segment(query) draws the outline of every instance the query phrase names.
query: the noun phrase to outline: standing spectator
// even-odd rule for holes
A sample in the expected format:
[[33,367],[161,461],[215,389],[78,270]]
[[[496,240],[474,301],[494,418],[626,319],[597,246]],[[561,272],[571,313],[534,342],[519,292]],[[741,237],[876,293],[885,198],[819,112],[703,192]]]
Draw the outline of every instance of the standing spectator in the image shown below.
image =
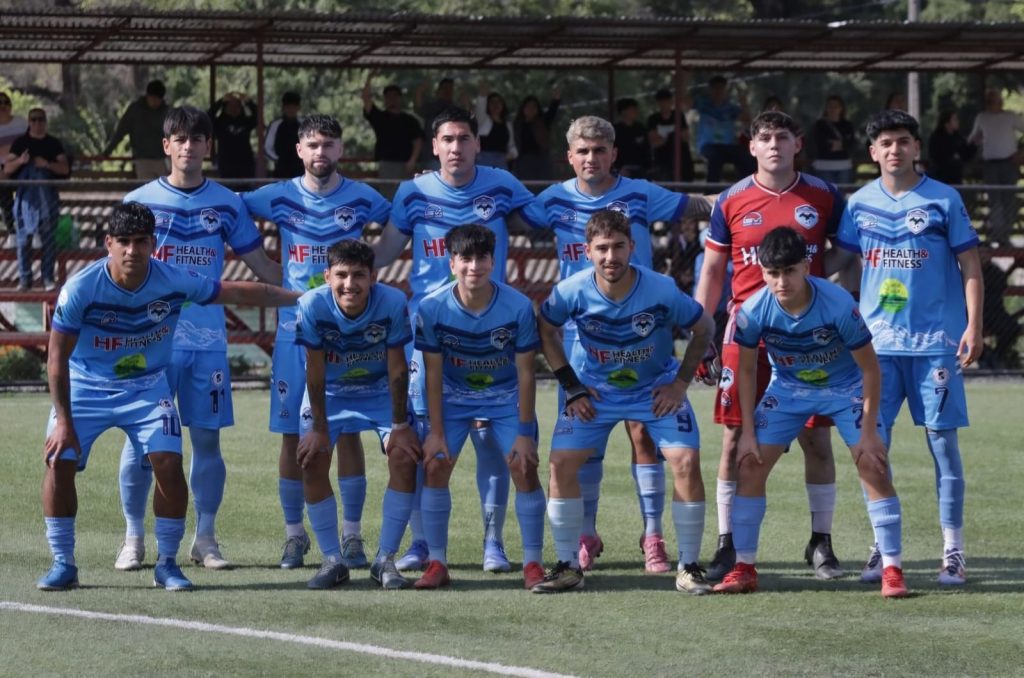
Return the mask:
[[516,174],[520,180],[548,181],[552,176],[550,152],[550,129],[556,117],[561,100],[561,88],[556,84],[551,90],[551,99],[547,108],[542,111],[539,99],[535,96],[529,94],[521,103],[514,124],[515,142],[519,155],[517,163]]
[[[17,256],[19,268],[19,290],[26,291],[32,286],[32,250],[33,236],[38,233],[42,246],[41,278],[46,291],[55,289],[55,229],[59,214],[59,195],[57,189],[51,186],[26,185],[18,187],[14,204],[14,216],[17,232]],[[3,177],[21,180],[43,180],[67,177],[69,173],[69,164],[62,142],[47,133],[47,118],[44,109],[34,107],[28,113],[29,131],[12,143],[4,164]]]
[[622,98],[617,101],[616,105],[619,121],[614,124],[616,155],[614,166],[619,175],[631,178],[646,179],[651,165],[651,150],[646,127],[639,120],[639,104],[634,98]]
[[963,183],[965,163],[973,157],[977,149],[967,141],[960,131],[960,121],[956,111],[948,110],[940,114],[937,126],[929,138],[928,147],[928,175],[941,182],[955,186]]
[[[12,115],[12,101],[8,93],[0,91],[0,171],[2,171],[3,163],[10,151],[10,146],[13,141],[27,132],[28,124],[24,118]],[[8,230],[13,230],[14,226],[13,219],[13,201],[14,195],[12,189],[4,188],[0,190],[0,213]]]
[[217,148],[217,164],[220,178],[251,178],[255,176],[255,159],[250,140],[251,134],[257,123],[257,110],[256,103],[246,95],[239,93],[228,93],[214,104],[210,111]]
[[749,123],[750,117],[745,95],[739,94],[738,103],[729,99],[727,78],[721,76],[713,76],[708,83],[709,91],[708,96],[699,98],[696,103],[696,109],[700,115],[697,138],[698,151],[707,161],[707,182],[714,183],[721,181],[724,163],[732,163],[738,176],[746,175],[752,168],[751,158],[748,151],[737,144],[737,122]]
[[846,117],[845,103],[839,95],[831,95],[827,97],[822,117],[816,121],[813,130],[813,141],[817,156],[812,165],[815,174],[826,181],[836,184],[852,184],[854,179],[852,154],[856,143],[855,130]]
[[[1024,117],[1016,113],[1003,110],[1003,99],[1000,91],[991,89],[985,93],[985,110],[977,115],[969,140],[973,144],[981,146],[983,162],[983,179],[985,184],[1015,186],[1020,178],[1018,147],[1018,133],[1024,132]],[[989,213],[987,240],[991,244],[999,243],[1008,244],[1013,226],[1016,220],[1018,207],[1016,193],[1012,190],[995,190],[988,193]]]
[[663,265],[656,265],[656,270],[662,271],[675,280],[677,287],[688,295],[692,296],[694,291],[696,258],[703,252],[703,246],[700,241],[698,223],[695,218],[684,217],[680,219],[678,231],[671,234],[665,252],[669,261],[667,267]]
[[282,95],[282,116],[272,121],[268,128],[264,144],[265,155],[275,163],[272,176],[281,179],[289,179],[304,173],[304,166],[297,152],[299,123],[299,115],[301,104],[301,95],[290,90]]
[[163,176],[167,171],[162,134],[164,118],[168,110],[168,105],[164,99],[166,91],[164,84],[157,79],[148,83],[144,95],[130,104],[120,119],[109,142],[101,154],[110,155],[125,136],[129,137],[133,164],[136,178],[150,180]]
[[[673,93],[667,89],[661,89],[654,95],[658,111],[649,116],[647,122],[648,138],[653,154],[653,165],[654,179],[658,181],[674,181],[675,135],[675,111],[673,107]],[[680,179],[685,182],[694,181],[694,167],[689,145],[689,131],[685,116],[681,114],[680,119],[682,143],[680,147]]]
[[444,77],[438,82],[433,100],[425,101],[426,91],[429,86],[429,82],[425,81],[421,83],[415,92],[415,101],[416,111],[422,121],[424,141],[421,146],[420,157],[421,169],[430,170],[440,169],[440,163],[433,154],[432,138],[433,120],[443,111],[454,105],[454,80],[449,77]]
[[493,167],[508,170],[509,162],[517,159],[518,153],[515,143],[514,133],[507,105],[504,99],[499,93],[491,91],[486,86],[481,86],[477,99],[475,113],[478,124],[478,135],[481,147],[481,151],[477,158],[477,165]]
[[[423,143],[423,131],[418,120],[412,115],[403,111],[402,90],[397,85],[389,84],[383,90],[384,109],[382,110],[375,105],[372,94],[372,84],[373,72],[367,78],[362,92],[363,106],[363,117],[369,122],[375,133],[374,159],[378,162],[378,178],[395,181],[411,178],[414,174]],[[385,197],[391,198],[398,184],[390,184],[380,188]]]

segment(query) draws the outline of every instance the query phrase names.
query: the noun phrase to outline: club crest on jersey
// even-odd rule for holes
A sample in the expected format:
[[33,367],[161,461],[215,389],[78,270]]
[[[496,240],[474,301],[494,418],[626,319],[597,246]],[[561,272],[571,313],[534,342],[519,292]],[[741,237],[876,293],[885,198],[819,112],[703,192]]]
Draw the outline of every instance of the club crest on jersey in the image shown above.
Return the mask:
[[164,320],[170,313],[170,305],[167,301],[161,300],[155,300],[157,301],[150,302],[147,307],[147,315],[150,320],[158,323]]
[[794,217],[797,223],[806,229],[810,229],[817,225],[819,218],[819,214],[816,208],[808,204],[804,204],[797,207],[794,211]]
[[816,343],[823,345],[826,345],[831,342],[834,336],[834,332],[830,329],[823,327],[813,329],[812,336]]
[[559,221],[564,222],[568,222],[575,223],[577,220],[577,214],[576,210],[569,208],[570,209],[565,209],[559,217]]
[[221,218],[217,210],[210,208],[204,208],[200,214],[200,224],[208,233],[213,233],[221,229]]
[[305,219],[304,215],[298,211],[293,211],[287,218],[288,222],[293,225],[300,225],[304,223]]
[[215,370],[211,375],[211,381],[213,384],[218,386],[224,384],[224,372],[221,370]]
[[348,206],[344,206],[335,208],[334,218],[336,225],[346,231],[352,229],[355,225],[355,220],[356,214],[354,209]]
[[929,216],[926,210],[920,208],[916,208],[909,211],[905,218],[905,224],[908,230],[915,234],[922,232],[927,226],[929,222]]
[[761,213],[757,211],[746,213],[742,220],[742,226],[749,227],[759,226],[763,224],[763,217]]
[[365,340],[369,343],[377,343],[384,339],[386,332],[385,328],[378,324],[369,324],[363,334]]
[[112,311],[107,311],[109,312],[104,313],[100,320],[100,325],[109,325],[113,324],[117,322],[117,317],[116,313]]
[[473,205],[474,211],[479,217],[485,221],[490,219],[494,214],[496,210],[495,200],[491,196],[485,195],[474,198]]
[[635,333],[642,337],[646,337],[652,332],[655,327],[655,319],[653,315],[647,312],[643,312],[634,315],[632,318],[632,328]]
[[618,212],[628,217],[629,215],[629,211],[628,204],[623,201],[615,201],[607,205],[606,209],[614,212]]
[[732,369],[726,366],[722,371],[720,378],[719,385],[720,389],[725,390],[729,389],[734,384],[734,374]]
[[766,410],[774,410],[779,406],[779,402],[776,397],[772,396],[768,396],[763,399],[761,403],[761,407]]
[[512,338],[512,331],[503,327],[492,330],[490,337],[490,342],[492,346],[498,350],[504,350],[506,346]]
[[167,229],[171,225],[172,217],[169,213],[161,211],[155,211],[153,212],[155,223],[155,227],[158,229]]

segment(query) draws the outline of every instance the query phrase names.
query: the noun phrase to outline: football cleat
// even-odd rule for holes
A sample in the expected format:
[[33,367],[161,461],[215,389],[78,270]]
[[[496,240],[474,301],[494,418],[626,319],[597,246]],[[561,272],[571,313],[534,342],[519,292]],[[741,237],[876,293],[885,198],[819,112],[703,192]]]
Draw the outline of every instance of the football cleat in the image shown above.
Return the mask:
[[963,586],[966,582],[966,577],[965,568],[966,564],[964,555],[962,551],[956,549],[952,549],[945,552],[941,568],[938,577],[938,584],[945,586]]
[[532,590],[534,586],[542,582],[546,576],[543,567],[539,562],[534,561],[525,564],[523,568],[523,573],[524,587],[528,590]]
[[845,573],[833,551],[830,533],[812,533],[812,536],[805,549],[805,560],[814,570],[816,578],[823,580],[830,580],[843,577]]
[[141,538],[133,539],[131,544],[127,539],[122,545],[117,555],[114,566],[116,570],[123,571],[132,571],[141,569],[145,556],[145,549],[144,542]]
[[334,560],[325,558],[319,570],[307,583],[307,588],[315,590],[325,590],[339,586],[348,582],[350,578],[349,570],[341,560]]
[[712,592],[712,587],[706,578],[706,570],[702,568],[696,563],[691,563],[686,565],[677,574],[675,586],[677,591],[688,593],[692,595],[704,595]]
[[210,537],[204,538],[196,538],[193,543],[191,548],[190,557],[193,562],[208,569],[219,570],[232,569],[232,564],[223,557],[219,549],[219,545],[214,538]]
[[75,565],[71,565],[61,558],[55,558],[52,563],[50,570],[37,581],[37,589],[45,591],[52,591],[67,590],[79,587],[78,573],[78,569]]
[[426,541],[422,540],[417,540],[412,542],[404,555],[396,561],[396,565],[397,569],[402,571],[411,570],[423,570],[427,567],[429,551]]
[[662,573],[670,571],[670,563],[665,548],[665,542],[660,534],[643,535],[640,539],[640,548],[644,555],[645,563],[645,571],[648,573]]
[[341,556],[342,560],[348,568],[357,569],[368,567],[369,563],[364,551],[364,543],[361,537],[357,535],[348,535],[342,540],[341,549]]
[[872,546],[868,561],[864,566],[860,578],[861,583],[876,583],[882,581],[882,558],[877,542]]
[[372,580],[378,584],[385,590],[397,590],[409,588],[412,585],[411,582],[400,574],[395,564],[393,556],[390,555],[384,558],[377,558],[370,566],[370,576]]
[[598,534],[593,535],[584,535],[580,537],[579,544],[579,551],[578,556],[580,567],[583,571],[591,571],[594,566],[594,561],[600,556],[603,551],[603,542]]
[[488,539],[484,541],[483,570],[492,573],[506,573],[511,571],[511,565],[506,555],[502,542]]
[[719,535],[717,548],[707,570],[707,579],[715,581],[722,580],[734,567],[736,563],[736,553],[733,544],[731,532]]
[[295,569],[303,567],[304,563],[304,555],[310,551],[311,543],[308,535],[304,533],[300,536],[296,536],[288,537],[284,545],[282,557],[280,563],[281,569]]
[[889,566],[884,568],[882,575],[882,585],[881,592],[884,598],[901,598],[908,596],[908,591],[904,580],[904,576],[901,568],[894,566]]
[[452,582],[446,565],[437,560],[430,560],[422,576],[413,583],[416,589],[430,590],[449,585]]
[[192,582],[185,576],[173,558],[169,557],[162,562],[157,563],[154,569],[154,578],[153,585],[156,587],[162,587],[166,590],[171,591],[185,591],[192,590],[193,586]]
[[532,587],[531,592],[541,594],[558,593],[582,589],[584,585],[584,576],[581,568],[574,568],[569,562],[559,561],[548,573],[541,582]]
[[749,593],[756,592],[758,588],[757,579],[757,573],[754,565],[745,563],[737,563],[731,571],[726,574],[722,581],[713,588],[714,592],[721,593]]

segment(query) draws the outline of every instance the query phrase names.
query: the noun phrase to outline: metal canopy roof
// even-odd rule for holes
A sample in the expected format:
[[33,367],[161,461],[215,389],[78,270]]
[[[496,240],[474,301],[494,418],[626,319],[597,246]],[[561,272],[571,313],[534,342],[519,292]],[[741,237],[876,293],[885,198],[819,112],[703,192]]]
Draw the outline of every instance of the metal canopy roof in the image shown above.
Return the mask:
[[1024,23],[946,23],[762,21],[715,21],[687,18],[531,18],[291,12],[162,12],[132,9],[80,10],[54,9],[49,11],[9,9],[0,14],[0,62],[244,66],[259,63],[276,67],[298,66],[352,68],[637,69],[742,70],[875,71],[1024,71]]

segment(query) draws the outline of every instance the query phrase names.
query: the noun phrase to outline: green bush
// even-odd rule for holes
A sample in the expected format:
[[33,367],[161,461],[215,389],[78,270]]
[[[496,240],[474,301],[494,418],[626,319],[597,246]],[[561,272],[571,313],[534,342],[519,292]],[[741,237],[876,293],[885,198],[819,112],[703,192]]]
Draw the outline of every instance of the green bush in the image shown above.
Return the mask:
[[41,379],[43,374],[43,363],[38,357],[19,347],[0,348],[0,382],[25,381],[35,381]]

